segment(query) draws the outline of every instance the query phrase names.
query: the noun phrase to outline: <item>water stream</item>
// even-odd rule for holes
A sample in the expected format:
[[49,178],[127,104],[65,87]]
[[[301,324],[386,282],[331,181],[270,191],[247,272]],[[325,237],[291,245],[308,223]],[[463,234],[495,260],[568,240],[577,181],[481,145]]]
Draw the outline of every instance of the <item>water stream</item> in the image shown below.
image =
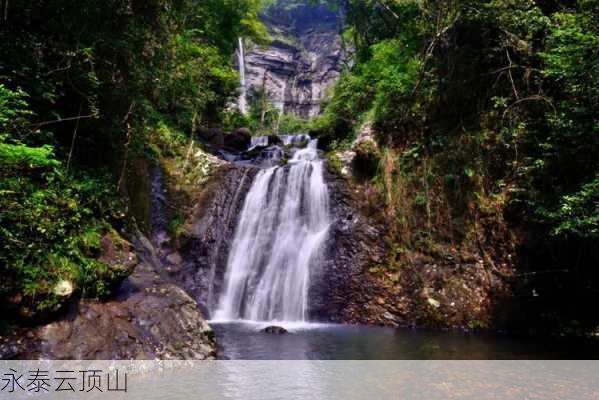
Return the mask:
[[[310,269],[321,261],[321,251],[330,227],[329,194],[323,176],[323,162],[319,157],[316,140],[310,140],[306,148],[296,150],[286,166],[279,165],[264,169],[257,174],[245,200],[229,255],[224,289],[214,314],[214,320],[219,321],[249,320],[253,321],[304,322],[308,320],[309,308],[308,293],[310,285]],[[270,153],[280,158],[280,152],[271,151]],[[263,144],[262,140],[255,140],[254,145]],[[291,144],[298,141],[285,138]]]
[[247,114],[247,87],[245,67],[245,53],[243,39],[240,37],[238,41],[238,50],[237,54],[239,67],[240,83],[240,87],[241,91],[238,102],[239,111],[243,114]]

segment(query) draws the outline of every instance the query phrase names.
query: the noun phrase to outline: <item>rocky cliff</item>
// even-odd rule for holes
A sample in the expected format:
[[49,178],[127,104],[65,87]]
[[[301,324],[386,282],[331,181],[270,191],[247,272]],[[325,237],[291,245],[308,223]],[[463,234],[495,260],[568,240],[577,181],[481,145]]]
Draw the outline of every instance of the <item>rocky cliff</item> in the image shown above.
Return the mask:
[[287,113],[292,113],[305,118],[317,115],[321,112],[321,103],[328,89],[339,77],[345,54],[343,48],[340,33],[343,23],[341,14],[330,10],[324,6],[314,6],[289,2],[281,2],[268,10],[263,17],[265,23],[269,28],[273,41],[270,45],[265,47],[254,45],[249,45],[245,55],[245,73],[247,92],[251,100],[252,93],[264,91],[275,106]]

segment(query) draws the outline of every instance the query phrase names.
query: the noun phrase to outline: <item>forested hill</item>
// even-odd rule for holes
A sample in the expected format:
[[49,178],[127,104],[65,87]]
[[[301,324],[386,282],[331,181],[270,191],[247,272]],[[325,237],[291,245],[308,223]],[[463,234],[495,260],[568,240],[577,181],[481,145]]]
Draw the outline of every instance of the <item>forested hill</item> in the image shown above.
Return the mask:
[[[489,298],[458,288],[476,274],[475,269],[462,271],[469,254],[479,257],[485,271],[478,289],[490,288],[490,298],[502,291],[494,279],[509,283],[516,300],[513,311],[502,305],[497,313],[524,326],[535,325],[543,332],[553,329],[570,332],[595,328],[598,316],[594,308],[599,295],[599,112],[599,0],[563,1],[559,0],[493,1],[460,0],[444,1],[344,0],[331,2],[346,9],[348,28],[345,37],[355,50],[355,65],[342,76],[323,116],[313,124],[313,129],[337,151],[333,156],[341,168],[351,151],[358,153],[354,163],[360,169],[371,210],[389,224],[390,260],[378,270],[378,276],[399,290],[407,285],[419,287],[434,307],[428,307],[432,317],[444,326],[449,318],[464,319],[449,305],[463,298],[480,299],[467,308],[472,325],[486,325],[486,318],[473,318]],[[432,267],[413,268],[416,262]],[[433,296],[426,284],[437,287]],[[408,282],[414,273],[420,278]]]
[[239,80],[232,63],[238,37],[243,36],[258,41],[265,39],[266,31],[257,16],[262,7],[261,0],[93,0],[7,1],[1,3],[0,30],[0,274],[0,296],[3,310],[14,308],[27,317],[54,310],[62,297],[75,291],[89,297],[106,296],[113,285],[128,273],[122,263],[111,266],[98,259],[105,241],[112,237],[136,216],[138,225],[143,229],[143,203],[135,200],[144,193],[135,179],[140,160],[158,158],[160,153],[187,141],[197,128],[219,122],[226,104],[235,94]]

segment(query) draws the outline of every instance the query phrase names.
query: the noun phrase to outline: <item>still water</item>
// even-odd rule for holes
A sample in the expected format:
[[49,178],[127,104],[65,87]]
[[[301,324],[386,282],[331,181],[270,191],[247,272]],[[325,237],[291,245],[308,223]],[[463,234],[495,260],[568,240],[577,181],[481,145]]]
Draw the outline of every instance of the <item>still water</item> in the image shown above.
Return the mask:
[[271,335],[260,332],[268,323],[212,323],[219,346],[219,358],[233,360],[489,360],[536,359],[598,359],[599,347],[597,341],[526,338],[520,338],[497,334],[467,334],[357,326],[317,324],[280,324],[290,331],[285,335]]

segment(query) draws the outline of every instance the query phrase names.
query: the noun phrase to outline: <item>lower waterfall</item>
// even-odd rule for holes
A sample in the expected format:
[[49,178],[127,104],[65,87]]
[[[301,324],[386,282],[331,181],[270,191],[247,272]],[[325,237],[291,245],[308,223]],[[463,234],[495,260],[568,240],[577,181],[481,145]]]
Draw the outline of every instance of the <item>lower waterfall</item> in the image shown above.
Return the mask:
[[300,322],[307,321],[309,308],[308,296],[310,284],[311,268],[321,261],[323,246],[327,238],[330,226],[329,195],[323,176],[323,162],[318,153],[316,140],[311,140],[305,149],[297,150],[286,166],[278,166],[261,170],[257,175],[247,195],[238,223],[228,260],[224,286],[214,318],[220,321],[247,320],[258,321],[283,321]]

